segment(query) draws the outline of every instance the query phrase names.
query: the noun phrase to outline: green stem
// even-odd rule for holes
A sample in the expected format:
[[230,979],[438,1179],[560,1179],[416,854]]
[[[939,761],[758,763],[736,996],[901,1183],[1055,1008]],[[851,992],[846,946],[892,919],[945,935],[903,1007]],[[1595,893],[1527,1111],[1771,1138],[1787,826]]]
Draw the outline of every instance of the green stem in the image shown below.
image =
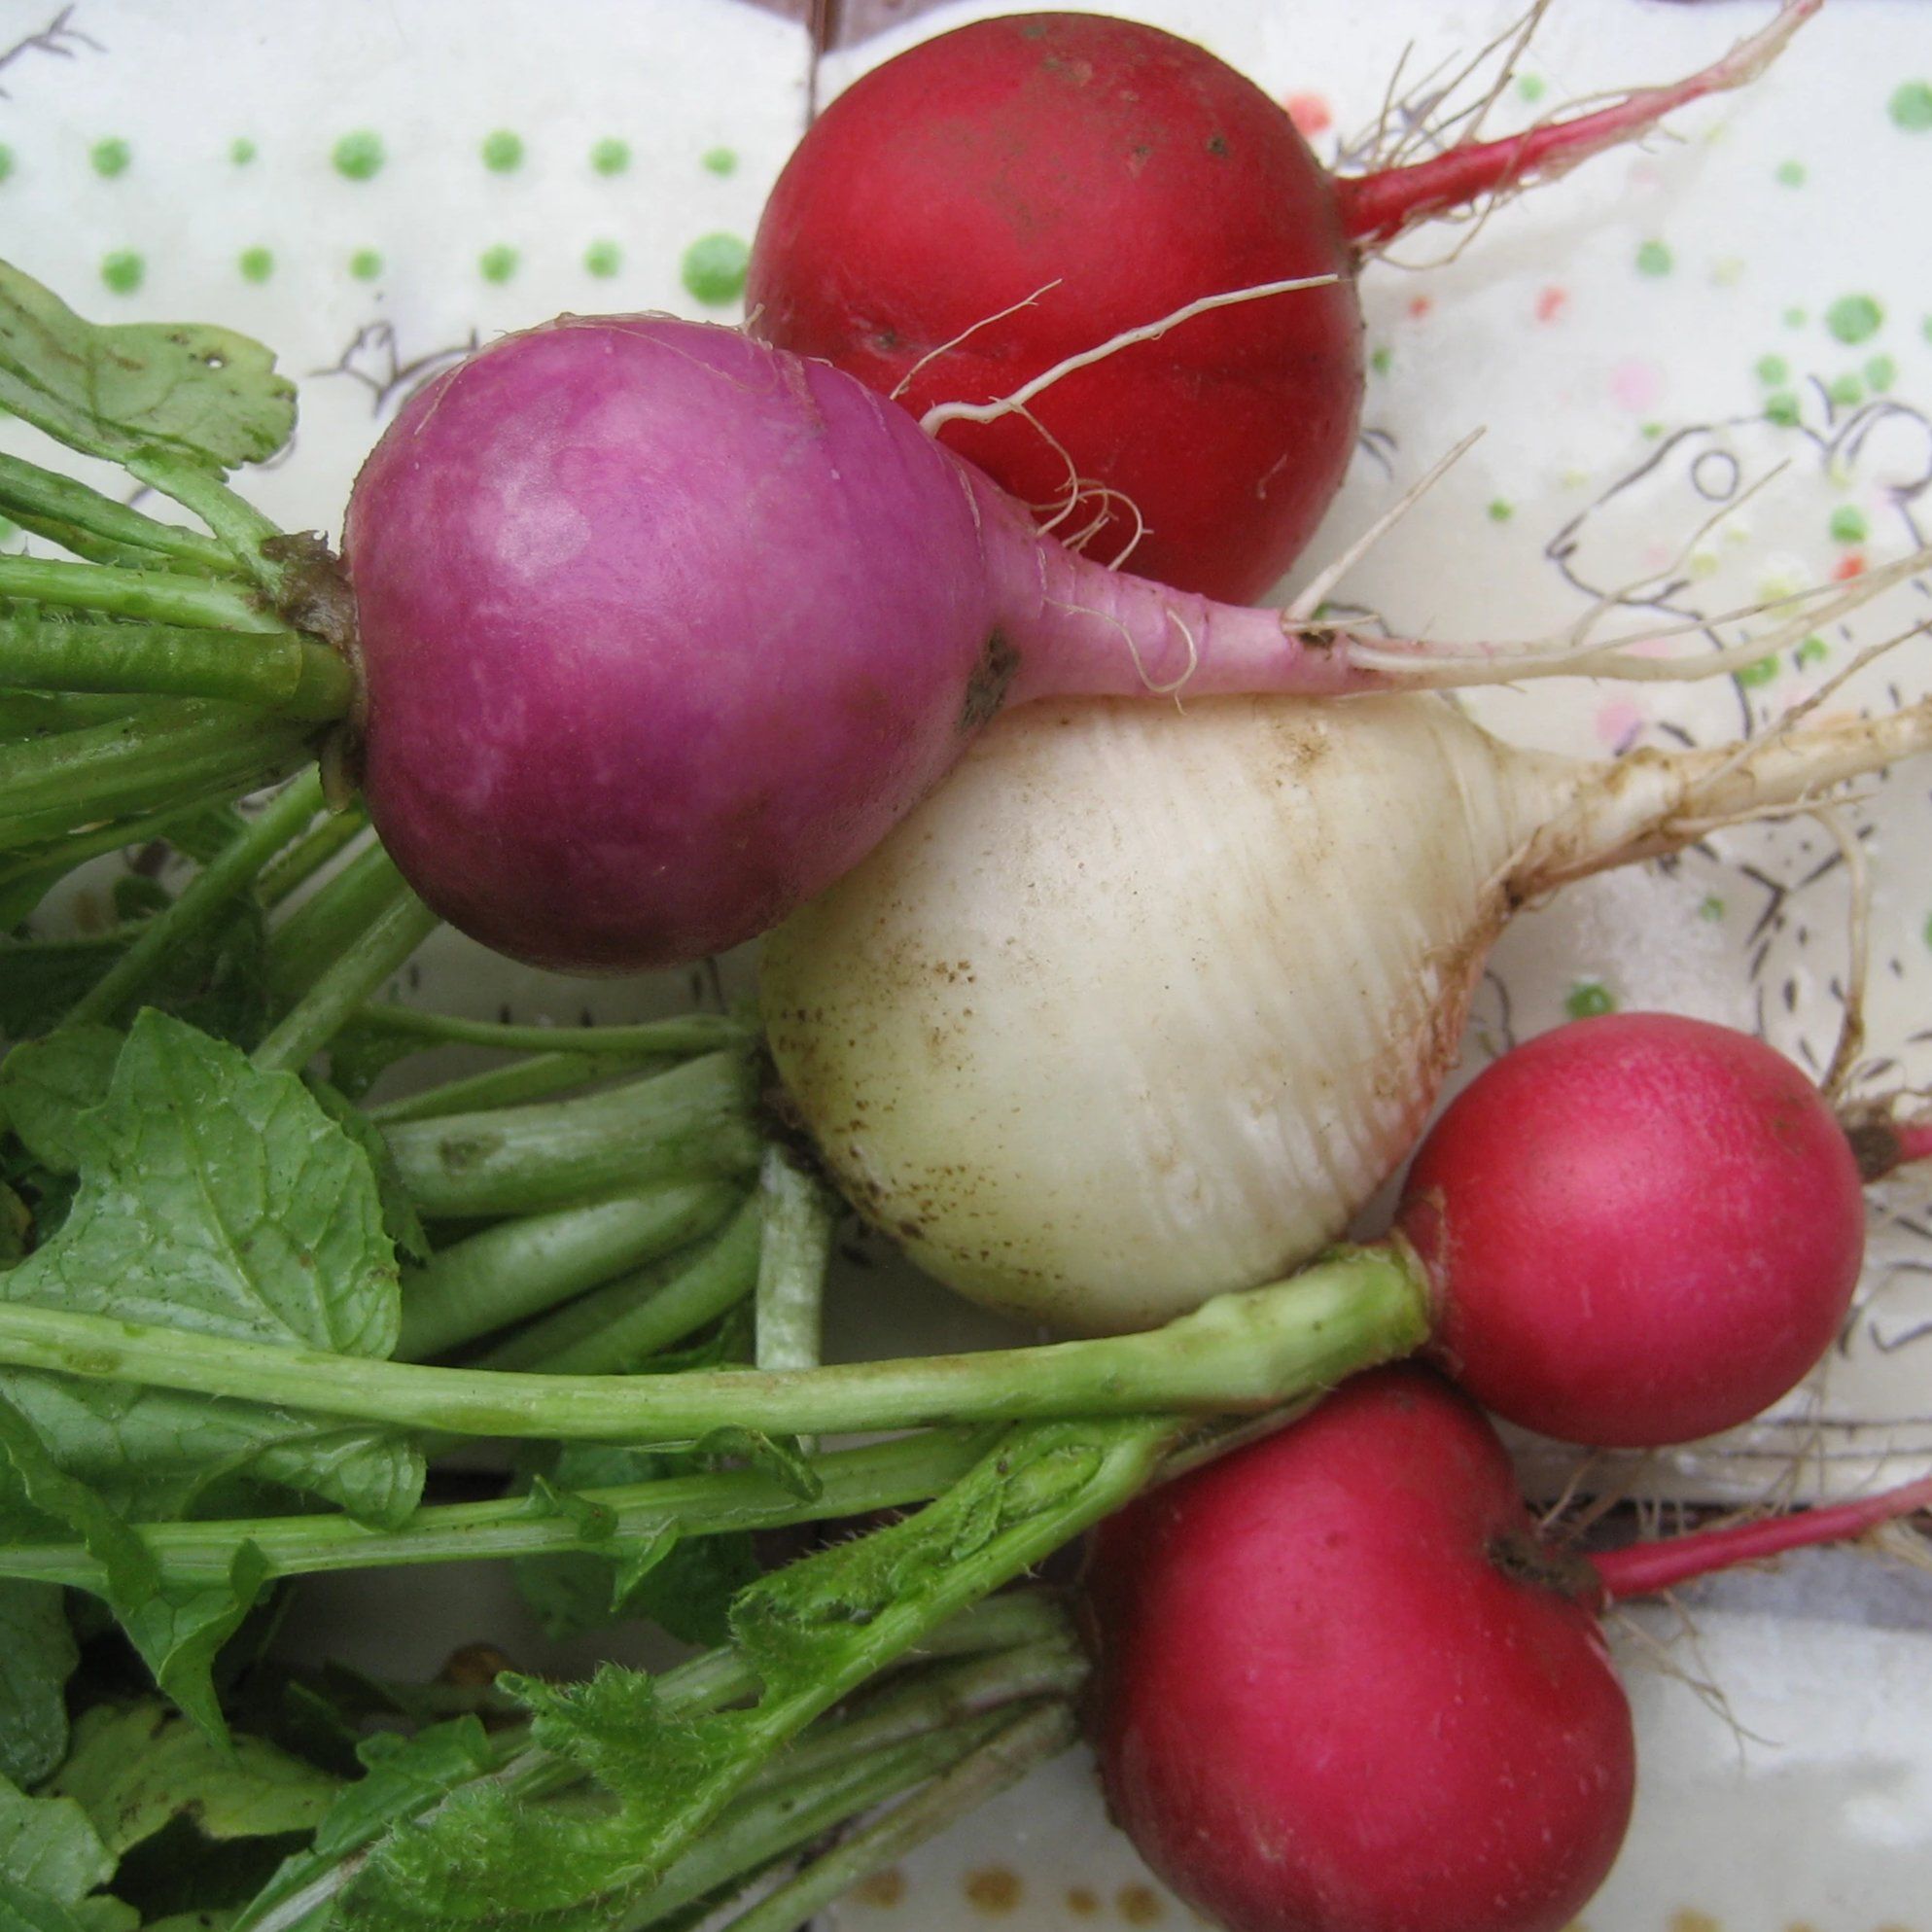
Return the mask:
[[442,1118],[455,1114],[507,1107],[578,1089],[647,1064],[657,1055],[641,1056],[635,1064],[604,1055],[568,1052],[531,1056],[366,1108],[370,1118],[383,1125]]
[[867,1699],[858,1714],[828,1717],[815,1725],[750,1782],[753,1790],[861,1757],[872,1750],[953,1725],[962,1719],[1031,1698],[1072,1695],[1087,1681],[1090,1666],[1065,1617],[1057,1634],[1009,1650],[980,1653],[960,1661],[903,1674]]
[[791,1879],[774,1889],[749,1911],[730,1919],[720,1932],[792,1932],[813,1922],[816,1914],[868,1875],[888,1867],[1076,1742],[1080,1729],[1069,1705],[1054,1701],[1006,1721],[918,1793],[808,1865]]
[[715,1229],[741,1200],[738,1188],[723,1180],[664,1182],[638,1194],[504,1222],[439,1250],[427,1264],[404,1275],[401,1337],[394,1355],[406,1360],[437,1356],[554,1307],[619,1273],[656,1259]]
[[463,1434],[634,1442],[694,1439],[724,1425],[791,1435],[896,1428],[996,1419],[1131,1415],[1152,1410],[1223,1413],[1264,1410],[1420,1347],[1429,1332],[1429,1292],[1423,1269],[1400,1243],[1337,1251],[1286,1282],[1219,1297],[1158,1331],[1030,1348],[783,1372],[733,1370],[636,1378],[517,1374],[364,1360],[18,1304],[0,1304],[0,1362],[83,1377],[181,1389],[202,1396],[265,1402],[365,1423]]
[[352,805],[334,813],[264,872],[258,892],[264,905],[272,908],[285,899],[364,832],[369,823],[364,808]]
[[819,1179],[807,1172],[787,1149],[775,1143],[767,1148],[759,1175],[765,1212],[756,1287],[755,1357],[758,1368],[772,1370],[812,1368],[821,1361],[824,1295],[837,1211],[836,1199]]
[[751,1118],[755,1095],[752,1071],[743,1056],[721,1051],[689,1061],[661,1073],[579,1098],[393,1124],[385,1132],[398,1170],[419,1212],[436,1219],[516,1213],[590,1199],[615,1188],[673,1176],[730,1174],[755,1169],[763,1148]]
[[1010,1724],[1001,1713],[966,1720],[953,1729],[883,1750],[859,1763],[744,1799],[721,1813],[709,1831],[670,1867],[663,1879],[631,1897],[611,1922],[614,1932],[642,1932],[758,1871],[843,1822],[952,1768]]
[[9,555],[0,557],[0,597],[95,611],[132,620],[253,634],[282,632],[286,625],[247,591],[232,585],[163,571],[140,571],[94,564]]
[[0,742],[43,738],[103,723],[119,723],[146,707],[146,701],[120,695],[53,694],[0,690]]
[[630,1025],[568,1026],[519,1025],[466,1019],[391,1003],[367,1005],[357,1016],[358,1023],[372,1030],[421,1040],[424,1050],[445,1044],[463,1044],[515,1052],[568,1051],[588,1057],[609,1056],[623,1058],[700,1053],[746,1044],[753,1035],[743,1022],[721,1015],[693,1013]]
[[224,544],[191,529],[154,519],[77,481],[12,455],[0,453],[0,509],[23,522],[29,516],[69,525],[125,552],[147,552],[209,574],[233,575],[238,565]]
[[322,804],[320,779],[312,770],[296,779],[247,828],[198,873],[172,904],[147,921],[133,945],[72,1008],[65,1024],[113,1023],[173,953],[190,944],[219,919],[269,858],[309,823]]
[[[973,1465],[986,1447],[985,1431],[939,1431],[817,1456],[811,1465],[823,1488],[810,1502],[755,1469],[725,1469],[578,1493],[606,1514],[593,1545],[580,1523],[561,1514],[543,1514],[529,1496],[419,1508],[400,1530],[375,1529],[342,1514],[140,1526],[139,1533],[168,1579],[189,1583],[222,1582],[244,1544],[259,1552],[275,1577],[599,1551],[608,1554],[653,1538],[666,1528],[693,1536],[770,1528],[896,1508],[936,1495]],[[0,1545],[0,1575],[53,1582],[100,1593],[108,1581],[103,1567],[80,1545]]]
[[318,722],[346,716],[353,696],[352,672],[338,653],[293,631],[242,636],[227,630],[51,617],[36,610],[0,615],[0,685],[51,692],[86,692],[191,697],[245,703]]
[[146,706],[125,719],[0,749],[0,850],[56,838],[72,829],[127,815],[154,816],[222,793],[232,796],[270,783],[307,760],[310,725],[245,708],[196,700],[168,700]]
[[295,1004],[329,966],[393,903],[401,877],[385,850],[373,840],[275,928],[270,939],[267,978],[271,1000],[285,1006]]
[[482,1368],[584,1376],[621,1376],[637,1372],[652,1355],[708,1325],[753,1291],[756,1274],[761,1204],[754,1194],[723,1231],[692,1255],[685,1255],[624,1277],[587,1294],[497,1346],[480,1359]]
[[388,907],[354,943],[336,957],[255,1050],[253,1064],[264,1071],[299,1071],[334,1037],[357,1008],[401,966],[441,922],[399,878],[397,894]]
[[192,511],[205,523],[223,547],[266,593],[280,602],[288,590],[288,572],[265,553],[263,546],[282,537],[279,527],[223,482],[220,476],[192,462],[152,450],[125,463],[129,474]]

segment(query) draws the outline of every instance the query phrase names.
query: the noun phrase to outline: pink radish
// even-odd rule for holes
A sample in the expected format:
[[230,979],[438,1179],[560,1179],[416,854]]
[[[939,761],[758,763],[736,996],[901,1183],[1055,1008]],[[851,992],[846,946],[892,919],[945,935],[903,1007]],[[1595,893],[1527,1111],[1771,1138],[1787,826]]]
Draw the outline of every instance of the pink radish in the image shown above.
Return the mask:
[[1110,1811],[1159,1878],[1229,1932],[1560,1932],[1609,1873],[1628,1826],[1636,1771],[1632,1718],[1596,1619],[1603,1602],[1797,1545],[1839,1538],[1932,1502],[1932,1482],[1865,1502],[1586,1559],[1546,1543],[1521,1499],[1503,1447],[1472,1402],[1430,1374],[1407,1367],[1361,1376],[1298,1424],[1150,1493],[1095,1532],[1085,1586],[1098,1670],[1092,1731]]
[[346,521],[346,558],[358,605],[366,792],[378,829],[412,885],[445,918],[498,950],[560,969],[621,970],[690,960],[753,936],[847,869],[927,792],[1001,706],[1049,694],[1283,687],[1324,692],[1381,683],[1331,638],[1302,639],[1278,611],[1239,611],[1101,570],[1041,536],[999,491],[852,378],[718,328],[641,316],[563,320],[493,345],[419,392],[385,434],[357,479]]
[[[1774,20],[1712,66],[1672,86],[1637,89],[1598,111],[1352,178],[1329,175],[1278,104],[1206,50],[1151,27],[1105,17],[1029,13],[976,22],[914,47],[856,82],[816,122],[776,184],[755,239],[747,293],[749,327],[773,344],[831,362],[897,400],[1060,530],[1084,529],[1093,553],[1184,587],[1246,602],[1266,590],[1304,546],[1340,482],[1354,441],[1363,380],[1362,319],[1354,282],[1361,262],[1417,224],[1563,172],[1590,156],[1643,135],[1677,107],[1754,78],[1820,1],[1790,0]],[[1063,377],[1020,410],[994,408],[1058,366],[1214,298],[1324,274],[1333,282],[1205,312]]]

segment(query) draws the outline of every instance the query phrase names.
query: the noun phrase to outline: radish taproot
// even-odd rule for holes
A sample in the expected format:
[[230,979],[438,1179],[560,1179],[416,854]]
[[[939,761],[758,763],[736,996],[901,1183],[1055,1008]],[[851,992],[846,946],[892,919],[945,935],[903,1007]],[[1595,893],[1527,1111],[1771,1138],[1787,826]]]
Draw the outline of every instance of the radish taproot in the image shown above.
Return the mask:
[[1808,1512],[1586,1556],[1548,1542],[1524,1505],[1502,1445],[1471,1401],[1429,1373],[1404,1366],[1360,1377],[1293,1426],[1155,1490],[1096,1529],[1085,1591],[1097,1669],[1092,1729],[1110,1812],[1164,1882],[1230,1932],[1559,1932],[1606,1877],[1626,1833],[1636,1774],[1633,1720],[1597,1619],[1605,1603],[1796,1547],[1842,1539],[1932,1503],[1932,1482]]
[[766,939],[760,984],[768,1039],[790,1099],[847,1196],[931,1273],[985,1304],[1074,1330],[1117,1330],[1153,1323],[1220,1292],[1279,1278],[1334,1239],[1413,1148],[1450,1069],[1489,947],[1515,909],[1572,878],[1675,849],[1730,816],[1801,800],[1932,745],[1932,699],[1881,717],[1798,725],[1750,745],[1582,763],[1504,746],[1439,699],[1411,694],[1317,705],[1282,698],[1209,700],[1176,712],[1108,702],[1033,705],[985,733],[946,785],[863,864]]
[[[833,363],[896,400],[1060,530],[1084,525],[1087,548],[1163,581],[1244,603],[1261,595],[1302,549],[1340,483],[1354,443],[1363,379],[1362,316],[1354,283],[1360,262],[1416,224],[1563,172],[1589,156],[1641,135],[1675,108],[1756,76],[1820,1],[1790,0],[1772,22],[1704,72],[1590,113],[1355,177],[1330,176],[1279,104],[1206,50],[1153,27],[1100,16],[1030,13],[972,23],[914,47],[861,78],[820,116],[778,179],[754,244],[747,290],[748,327],[766,341]],[[1056,367],[1212,298],[1324,275],[1333,282],[1222,307],[1066,375],[1021,409],[986,411]]]

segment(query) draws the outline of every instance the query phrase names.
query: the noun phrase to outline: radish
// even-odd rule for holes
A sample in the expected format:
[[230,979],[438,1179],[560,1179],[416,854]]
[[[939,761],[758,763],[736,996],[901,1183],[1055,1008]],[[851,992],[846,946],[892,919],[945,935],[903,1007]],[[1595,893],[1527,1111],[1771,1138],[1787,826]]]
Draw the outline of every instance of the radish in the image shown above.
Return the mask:
[[1802,1380],[1838,1335],[1859,1277],[1865,1240],[1860,1164],[1830,1106],[1798,1068],[1750,1035],[1674,1015],[1628,1012],[1566,1024],[1494,1060],[1455,1101],[1425,1139],[1410,1171],[1397,1219],[1438,1288],[1437,1355],[1479,1400],[1519,1423],[1573,1441],[1631,1447],[1697,1440],[1759,1413]]
[[[1348,178],[1329,175],[1278,104],[1207,51],[1152,27],[1104,17],[1032,13],[976,22],[916,46],[859,80],[818,119],[778,179],[754,244],[747,289],[749,328],[776,345],[831,362],[902,404],[1058,529],[1084,525],[1087,545],[1160,580],[1241,602],[1260,596],[1303,548],[1339,485],[1354,442],[1364,371],[1357,268],[1415,225],[1562,173],[1590,156],[1646,133],[1676,107],[1753,79],[1820,2],[1789,0],[1774,20],[1712,66],[1672,86],[1639,89],[1596,112],[1484,143],[1472,135],[1423,160]],[[1153,329],[1100,367],[1074,369],[1023,409],[984,408],[1117,336]],[[1158,330],[1201,299],[1261,290],[1259,299]],[[1284,282],[1333,274],[1324,288],[1267,295]]]
[[1546,1543],[1521,1499],[1502,1446],[1472,1402],[1424,1371],[1398,1367],[1360,1377],[1296,1425],[1153,1491],[1101,1526],[1093,1537],[1085,1588],[1097,1675],[1091,1726],[1110,1811],[1150,1866],[1180,1897],[1232,1932],[1559,1932],[1609,1873],[1629,1822],[1636,1767],[1631,1713],[1596,1618],[1603,1602],[1789,1548],[1846,1536],[1932,1502],[1932,1482],[1857,1502],[1586,1558]]
[[1148,1326],[1220,1292],[1277,1279],[1337,1237],[1414,1145],[1451,1066],[1489,946],[1515,908],[1580,875],[1675,849],[1730,816],[1814,797],[1844,778],[1932,747],[1932,699],[1876,719],[1789,726],[1751,745],[1581,763],[1503,746],[1439,699],[1410,694],[1317,705],[1286,699],[1219,699],[1175,712],[1109,702],[1032,706],[987,731],[946,785],[861,867],[767,938],[760,995],[773,1056],[792,1104],[845,1194],[925,1269],[985,1304],[1073,1330]]
[[495,949],[559,969],[622,970],[691,960],[753,936],[853,864],[943,773],[1001,706],[1054,693],[1286,687],[1331,691],[1385,682],[1330,636],[1301,637],[1280,612],[1234,610],[1101,570],[1037,534],[1017,507],[852,378],[714,327],[642,316],[570,319],[495,343],[418,393],[384,435],[356,481],[346,520],[346,560],[357,603],[364,783],[372,818],[401,869],[436,911]]

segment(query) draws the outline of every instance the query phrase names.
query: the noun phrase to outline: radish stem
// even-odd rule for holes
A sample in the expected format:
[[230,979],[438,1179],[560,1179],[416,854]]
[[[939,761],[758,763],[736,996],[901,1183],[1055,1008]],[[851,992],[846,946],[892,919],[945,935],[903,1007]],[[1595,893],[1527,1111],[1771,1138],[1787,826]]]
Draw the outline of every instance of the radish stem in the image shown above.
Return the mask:
[[1159,1331],[1024,1349],[782,1372],[719,1371],[637,1380],[420,1367],[265,1345],[19,1304],[0,1305],[0,1359],[12,1365],[255,1401],[404,1428],[516,1437],[645,1442],[694,1438],[725,1425],[803,1435],[1002,1419],[1132,1415],[1159,1409],[1214,1413],[1260,1410],[1422,1346],[1429,1329],[1428,1284],[1405,1247],[1339,1250],[1291,1281],[1216,1298]]

